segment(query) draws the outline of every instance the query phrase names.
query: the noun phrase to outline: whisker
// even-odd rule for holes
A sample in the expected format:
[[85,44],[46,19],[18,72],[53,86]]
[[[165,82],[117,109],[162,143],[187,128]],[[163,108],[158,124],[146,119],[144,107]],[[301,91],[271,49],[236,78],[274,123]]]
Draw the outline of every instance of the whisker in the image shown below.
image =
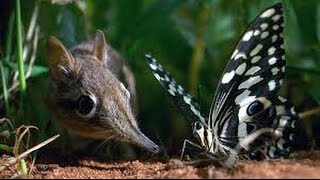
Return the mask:
[[[97,153],[98,150],[109,141],[115,137],[115,135],[113,135],[109,137],[101,142],[94,150],[91,154],[92,156]],[[106,131],[108,133],[112,131]]]

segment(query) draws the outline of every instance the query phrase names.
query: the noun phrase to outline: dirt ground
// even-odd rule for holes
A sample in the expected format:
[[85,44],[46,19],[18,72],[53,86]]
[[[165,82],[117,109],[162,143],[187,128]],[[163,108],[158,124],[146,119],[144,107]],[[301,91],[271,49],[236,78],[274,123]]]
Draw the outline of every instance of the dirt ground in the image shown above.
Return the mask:
[[[77,163],[72,165],[56,161],[52,161],[36,163],[30,175],[23,178],[34,178],[38,179],[47,178],[127,178],[197,178],[195,179],[204,178],[320,178],[320,152],[314,152],[299,158],[291,159],[281,159],[269,161],[248,161],[242,160],[237,163],[235,168],[231,171],[213,166],[208,166],[200,168],[196,168],[192,166],[187,166],[182,164],[181,161],[173,159],[167,162],[145,162],[137,160],[122,162],[105,162],[84,158],[80,159]],[[16,166],[12,166],[0,172],[0,178],[11,178],[16,176],[17,172]],[[1,162],[5,162],[6,156],[2,156]]]

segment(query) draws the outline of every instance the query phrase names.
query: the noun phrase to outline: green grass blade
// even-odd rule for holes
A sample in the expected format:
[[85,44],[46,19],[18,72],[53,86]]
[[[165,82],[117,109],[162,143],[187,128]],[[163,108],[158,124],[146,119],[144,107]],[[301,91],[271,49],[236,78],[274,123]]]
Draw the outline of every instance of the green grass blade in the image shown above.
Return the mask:
[[16,24],[17,46],[18,52],[18,57],[19,83],[19,89],[22,96],[23,97],[25,96],[26,90],[26,84],[24,68],[23,59],[22,37],[22,33],[21,31],[22,27],[21,22],[21,15],[20,0],[16,0],[15,7]]
[[[10,113],[9,100],[9,95],[7,87],[7,83],[6,78],[9,77],[9,70],[5,68],[4,67],[3,60],[1,60],[0,65],[0,73],[2,78],[1,79],[2,89],[5,107],[5,112],[7,117],[8,117]],[[13,31],[15,14],[13,12],[10,16],[8,27],[8,30],[6,36],[7,36],[6,43],[6,48],[4,60],[8,62],[10,58],[10,56],[12,52],[12,47]]]
[[28,173],[28,169],[26,163],[24,159],[21,159],[20,162],[20,170],[23,175],[27,175]]
[[7,85],[6,78],[3,66],[3,63],[1,59],[0,64],[0,72],[2,79],[1,77],[2,88],[4,100],[5,108],[6,115],[8,115],[10,111],[9,108],[9,103],[8,96]]
[[7,36],[6,43],[5,60],[5,61],[9,61],[11,53],[12,53],[12,47],[13,31],[14,23],[15,15],[16,14],[12,13],[9,20],[8,30],[6,36]]

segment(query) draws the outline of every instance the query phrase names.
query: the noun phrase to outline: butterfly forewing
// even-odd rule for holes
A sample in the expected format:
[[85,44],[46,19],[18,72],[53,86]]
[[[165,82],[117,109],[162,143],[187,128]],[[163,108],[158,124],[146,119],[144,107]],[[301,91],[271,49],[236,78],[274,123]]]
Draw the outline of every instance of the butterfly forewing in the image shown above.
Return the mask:
[[[271,158],[274,158],[288,154],[293,143],[294,139],[295,122],[298,117],[294,110],[293,106],[286,99],[276,96],[284,78],[285,68],[285,55],[283,35],[284,22],[282,5],[278,3],[264,10],[251,24],[243,34],[224,70],[220,81],[215,91],[210,110],[209,117],[205,119],[200,112],[198,103],[170,76],[156,60],[149,55],[146,55],[147,62],[155,77],[166,90],[177,106],[188,119],[194,122],[201,121],[212,134],[210,141],[214,142],[214,148],[206,147],[213,154],[223,151],[232,149],[244,138],[254,131],[263,128],[270,128],[274,129],[276,138],[270,138],[272,135],[264,135],[250,145],[250,152],[263,150],[265,155]],[[255,111],[259,113],[251,113]]]
[[206,124],[205,119],[202,115],[200,111],[200,107],[198,103],[196,102],[195,98],[190,95],[187,91],[172,78],[170,74],[166,72],[162,66],[149,54],[145,55],[147,63],[150,68],[151,69],[154,76],[160,83],[162,87],[166,90],[178,108],[183,114],[186,118],[192,122],[201,121],[205,126]]
[[[277,92],[281,85],[284,77],[285,65],[285,53],[283,45],[283,16],[281,3],[278,3],[268,8],[259,15],[251,24],[244,33],[241,39],[235,49],[224,71],[219,84],[216,89],[214,99],[211,106],[209,118],[209,126],[216,131],[215,134],[227,139],[230,135],[230,139],[236,136],[246,135],[248,133],[238,131],[246,131],[248,127],[242,127],[234,128],[241,125],[241,113],[244,114],[242,107],[260,97],[264,97],[270,101],[272,96]],[[224,132],[223,129],[229,130]]]

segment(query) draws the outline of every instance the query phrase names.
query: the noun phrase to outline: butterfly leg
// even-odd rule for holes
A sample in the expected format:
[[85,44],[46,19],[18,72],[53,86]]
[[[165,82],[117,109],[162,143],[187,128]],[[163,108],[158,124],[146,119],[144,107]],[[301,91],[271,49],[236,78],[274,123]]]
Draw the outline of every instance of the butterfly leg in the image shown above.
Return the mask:
[[[200,154],[205,156],[204,157],[202,156],[195,160],[187,162],[185,161],[183,161],[184,166],[185,165],[189,165],[197,167],[204,167],[208,165],[212,165],[219,166],[219,167],[223,166],[221,159],[221,156],[220,158],[212,154],[206,153],[208,152],[204,152]],[[187,145],[192,145],[192,146],[202,150],[203,148],[199,145],[187,139],[185,139],[183,145],[182,151],[181,153],[180,160],[182,161],[184,153],[185,153],[185,148],[186,150]]]
[[231,167],[235,162],[239,154],[242,149],[249,150],[249,145],[253,142],[263,134],[265,133],[269,133],[273,134],[274,133],[274,129],[270,128],[262,128],[250,134],[241,140],[234,149],[231,149],[230,152],[228,159],[225,162],[226,166]]
[[185,139],[183,144],[182,151],[180,156],[180,160],[182,160],[184,155],[185,150],[187,146],[187,144],[192,145],[192,146],[197,148],[202,149],[202,147],[195,143],[187,139]]

